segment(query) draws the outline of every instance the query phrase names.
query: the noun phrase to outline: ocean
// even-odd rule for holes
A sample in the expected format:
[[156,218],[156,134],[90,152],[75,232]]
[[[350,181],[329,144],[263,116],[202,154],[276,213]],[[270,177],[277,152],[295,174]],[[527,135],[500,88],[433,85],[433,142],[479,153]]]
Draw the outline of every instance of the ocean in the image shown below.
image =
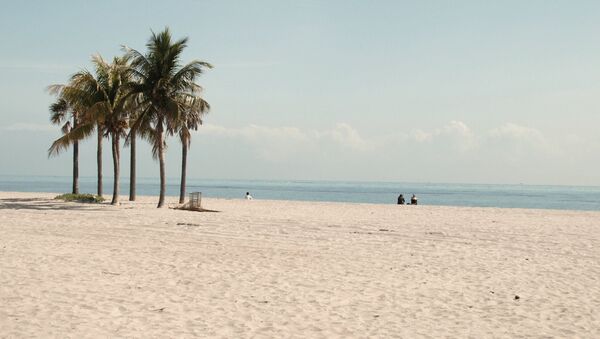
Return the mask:
[[[420,205],[468,206],[477,207],[528,208],[600,211],[600,187],[521,185],[470,184],[379,182],[313,181],[222,180],[202,179],[188,179],[187,192],[202,192],[203,197],[228,198],[243,198],[246,192],[250,192],[255,199],[319,201],[362,203],[395,204],[398,196],[402,192],[408,202],[412,194],[416,194]],[[71,192],[71,177],[39,176],[0,176],[0,191],[39,192]],[[138,178],[137,195],[159,195],[159,178]],[[80,177],[80,193],[96,193],[96,177]],[[167,187],[167,196],[179,196],[179,183],[177,179],[169,179]],[[109,197],[112,193],[112,182],[107,175],[104,184],[104,194]],[[129,184],[126,177],[121,184],[121,194],[127,195]]]

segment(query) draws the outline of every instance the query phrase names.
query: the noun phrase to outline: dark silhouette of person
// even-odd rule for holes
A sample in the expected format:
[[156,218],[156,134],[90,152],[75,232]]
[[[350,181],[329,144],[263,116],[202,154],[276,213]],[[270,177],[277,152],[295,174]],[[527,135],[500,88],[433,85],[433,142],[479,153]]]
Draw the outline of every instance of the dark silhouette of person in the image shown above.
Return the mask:
[[417,201],[418,199],[414,193],[411,198],[411,205],[417,205]]
[[401,205],[405,204],[405,200],[402,194],[400,194],[397,199],[397,204]]

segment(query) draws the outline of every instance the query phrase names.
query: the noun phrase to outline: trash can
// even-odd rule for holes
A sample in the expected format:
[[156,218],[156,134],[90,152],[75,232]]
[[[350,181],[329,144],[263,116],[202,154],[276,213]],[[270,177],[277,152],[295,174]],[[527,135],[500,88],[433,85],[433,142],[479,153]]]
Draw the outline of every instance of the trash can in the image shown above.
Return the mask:
[[201,208],[201,192],[193,192],[189,194],[190,196],[189,207],[192,209],[197,209]]

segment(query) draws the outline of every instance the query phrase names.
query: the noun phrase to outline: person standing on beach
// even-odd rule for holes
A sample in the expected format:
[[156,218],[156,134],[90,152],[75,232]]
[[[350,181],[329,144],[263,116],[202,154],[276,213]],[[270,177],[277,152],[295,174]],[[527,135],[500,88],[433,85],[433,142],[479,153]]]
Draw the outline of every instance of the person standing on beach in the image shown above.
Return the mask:
[[405,204],[405,200],[403,196],[403,194],[401,194],[398,196],[397,203],[399,205],[403,205]]
[[247,200],[251,200],[254,198],[249,194],[251,193],[247,192],[246,193],[245,199]]

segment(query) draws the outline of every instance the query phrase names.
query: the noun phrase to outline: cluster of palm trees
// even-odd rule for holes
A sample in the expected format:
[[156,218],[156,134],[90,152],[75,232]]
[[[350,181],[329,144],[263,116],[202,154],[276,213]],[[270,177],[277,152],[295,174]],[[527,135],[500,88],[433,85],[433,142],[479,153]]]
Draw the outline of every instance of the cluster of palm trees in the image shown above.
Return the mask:
[[97,194],[102,196],[102,142],[105,137],[111,140],[114,182],[111,204],[119,204],[120,147],[122,138],[131,149],[130,176],[130,200],[135,200],[135,174],[136,138],[146,139],[152,146],[153,157],[159,161],[160,173],[160,193],[158,207],[164,207],[166,184],[165,161],[166,138],[170,135],[178,135],[182,144],[182,167],[180,193],[180,203],[184,203],[186,174],[187,153],[191,140],[191,130],[196,130],[211,106],[201,97],[202,88],[195,82],[206,68],[213,68],[210,64],[197,60],[181,65],[180,57],[187,44],[187,37],[174,42],[167,28],[158,34],[153,33],[146,45],[147,53],[141,53],[134,49],[124,47],[125,54],[107,62],[99,54],[92,57],[94,73],[84,70],[72,75],[68,83],[49,86],[49,92],[58,98],[50,107],[52,124],[62,124],[63,136],[53,142],[48,152],[51,157],[73,145],[73,194],[79,194],[78,173],[79,141],[97,133],[97,169],[98,173]]

